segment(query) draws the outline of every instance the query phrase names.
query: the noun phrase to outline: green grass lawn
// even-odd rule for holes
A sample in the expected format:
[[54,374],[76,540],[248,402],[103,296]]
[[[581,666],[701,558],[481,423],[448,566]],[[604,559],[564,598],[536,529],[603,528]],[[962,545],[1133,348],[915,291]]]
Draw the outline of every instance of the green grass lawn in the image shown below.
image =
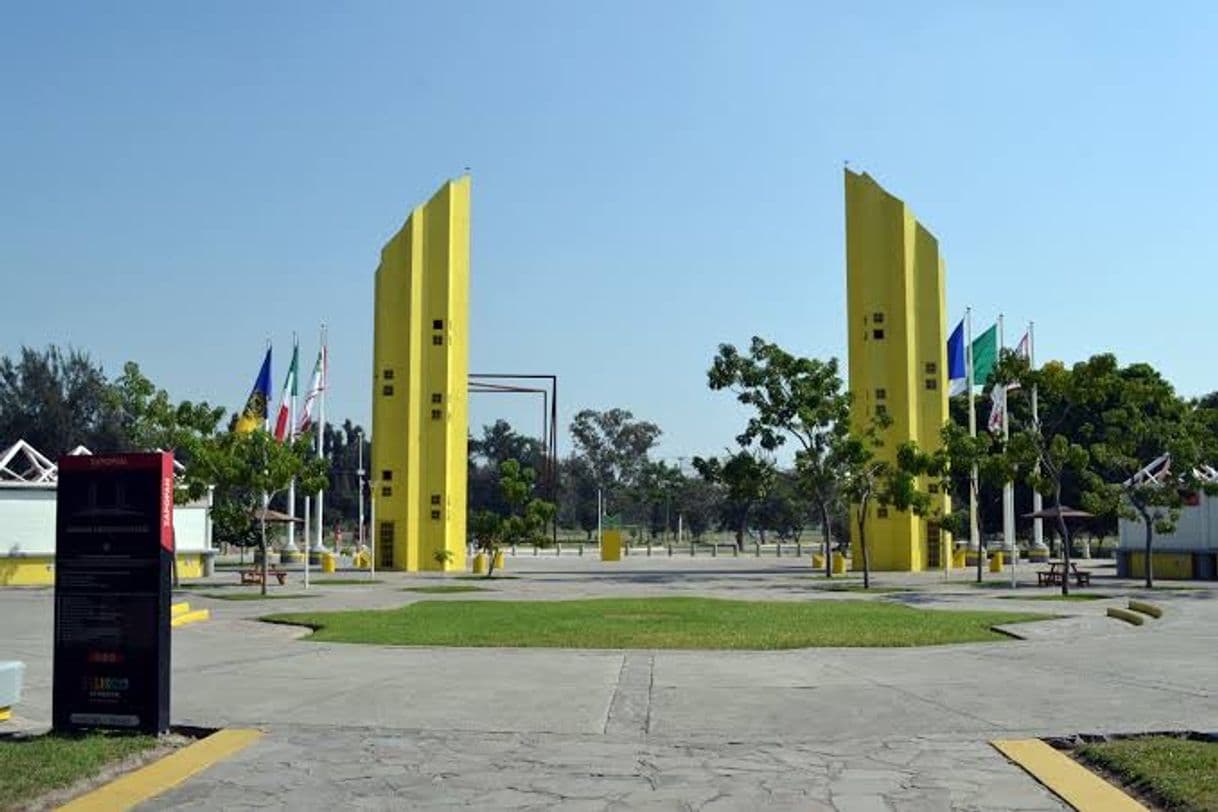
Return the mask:
[[48,734],[31,738],[0,739],[0,809],[14,808],[50,791],[64,787],[95,774],[107,765],[157,746],[157,737],[146,736],[91,734],[83,735]]
[[459,593],[492,591],[483,587],[467,584],[450,584],[446,585],[435,585],[427,586],[405,587],[402,591],[430,594]]
[[600,599],[565,601],[423,601],[392,610],[277,614],[263,620],[308,626],[316,630],[310,640],[397,645],[716,649],[782,649],[819,646],[910,646],[1010,639],[990,629],[993,625],[1048,618],[1030,613],[921,610],[889,603],[850,601],[790,601],[758,602],[681,597],[646,599]]
[[513,580],[521,578],[517,575],[501,574],[498,569],[489,580],[483,575],[477,575],[469,574],[453,576],[457,580],[476,580],[480,581],[505,579],[503,580]]
[[269,592],[266,596],[254,591],[245,593],[203,593],[202,597],[228,601],[252,601],[285,599],[312,598],[321,597],[315,593],[291,593]]
[[1169,810],[1210,811],[1218,810],[1218,742],[1208,742],[1165,736],[1149,736],[1084,745],[1074,752],[1083,762],[1097,766],[1113,774],[1132,789],[1148,794]]

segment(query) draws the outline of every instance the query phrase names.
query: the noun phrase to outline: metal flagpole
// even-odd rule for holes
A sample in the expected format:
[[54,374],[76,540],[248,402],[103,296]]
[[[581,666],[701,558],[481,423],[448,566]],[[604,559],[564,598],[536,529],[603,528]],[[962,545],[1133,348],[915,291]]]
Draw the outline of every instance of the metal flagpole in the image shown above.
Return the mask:
[[[1043,531],[1043,522],[1042,518],[1035,518],[1033,524],[1033,546],[1039,550],[1044,548]],[[1028,321],[1028,359],[1030,368],[1035,370],[1034,337],[1034,322]],[[1033,424],[1039,426],[1038,405],[1038,388],[1034,385],[1032,390],[1031,401],[1031,413]],[[1043,499],[1039,490],[1033,489],[1032,500],[1033,513],[1039,513],[1043,507]]]
[[[324,322],[321,326],[321,364],[320,389],[318,394],[317,449],[317,455],[320,460],[324,457],[325,406],[326,390],[328,386],[328,355],[326,347],[327,334]],[[317,527],[316,544],[316,550],[320,553],[324,548],[323,544],[324,536],[324,487],[318,490],[316,497],[316,523]]]
[[[1014,532],[1014,484],[1008,480],[1003,487],[1003,530],[1004,548],[1013,558],[1015,545]],[[1003,385],[1001,420],[1002,424],[1004,447],[1009,437],[1009,428],[1007,398],[1008,391],[1005,382],[997,381],[994,386]],[[1004,320],[1003,314],[999,314],[998,320],[999,346],[999,359],[1005,347]]]
[[[289,444],[293,443],[296,437],[296,415],[298,380],[298,340],[294,333],[294,349],[291,388],[289,395],[289,422],[287,440]],[[294,536],[296,512],[295,503],[295,478],[289,484],[289,514],[292,520],[289,524],[289,536],[291,544]],[[304,577],[303,581],[304,589],[308,590],[310,579],[310,566],[308,546],[308,535],[304,539]]]
[[376,526],[376,511],[377,497],[376,492],[377,480],[373,479],[370,483],[370,524],[374,531],[369,536],[370,549],[369,552],[369,564],[370,580],[375,578],[375,571],[377,551],[376,546],[377,537]]
[[[970,437],[976,438],[976,420],[974,396],[974,375],[972,341],[971,308],[966,308],[966,334],[965,341],[966,363],[966,383],[968,406],[968,423]],[[974,464],[970,473],[969,498],[970,532],[970,547],[980,555],[980,544],[978,520],[978,469]]]

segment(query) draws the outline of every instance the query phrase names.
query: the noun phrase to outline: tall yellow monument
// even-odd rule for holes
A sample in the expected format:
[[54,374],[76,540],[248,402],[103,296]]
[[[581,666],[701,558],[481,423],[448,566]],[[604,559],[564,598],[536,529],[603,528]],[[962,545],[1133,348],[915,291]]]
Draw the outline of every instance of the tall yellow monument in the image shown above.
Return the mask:
[[399,232],[384,246],[375,280],[374,370],[371,470],[376,519],[375,533],[377,566],[385,569],[450,571],[465,569],[467,477],[470,213],[470,178],[465,176],[445,183],[428,202],[414,209]]
[[[888,193],[871,176],[845,171],[849,387],[855,402],[854,422],[860,428],[877,413],[887,413],[892,422],[883,435],[884,445],[877,452],[892,460],[902,442],[914,441],[925,451],[941,447],[940,432],[948,417],[944,267],[936,238],[919,223],[904,202]],[[911,571],[940,568],[946,565],[950,541],[934,520],[872,504],[865,520],[871,565],[874,570]],[[938,496],[939,506],[945,513],[951,505],[946,490],[931,482],[922,484]],[[855,519],[851,521],[851,539],[855,567],[862,561]]]

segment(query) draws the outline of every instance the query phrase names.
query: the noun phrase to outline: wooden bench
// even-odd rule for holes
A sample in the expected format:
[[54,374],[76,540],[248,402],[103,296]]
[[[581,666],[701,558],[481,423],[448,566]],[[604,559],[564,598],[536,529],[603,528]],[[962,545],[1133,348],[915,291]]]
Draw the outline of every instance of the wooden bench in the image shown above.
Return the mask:
[[[1038,578],[1038,586],[1044,586],[1061,585],[1066,572],[1064,563],[1051,561],[1049,570],[1041,570],[1037,572]],[[1077,587],[1090,586],[1091,572],[1079,570],[1074,562],[1070,562],[1070,570],[1074,577]]]
[[[261,568],[254,568],[240,571],[241,585],[261,585],[263,582],[263,574]],[[280,586],[286,583],[287,572],[277,568],[270,568],[267,574],[276,578]]]

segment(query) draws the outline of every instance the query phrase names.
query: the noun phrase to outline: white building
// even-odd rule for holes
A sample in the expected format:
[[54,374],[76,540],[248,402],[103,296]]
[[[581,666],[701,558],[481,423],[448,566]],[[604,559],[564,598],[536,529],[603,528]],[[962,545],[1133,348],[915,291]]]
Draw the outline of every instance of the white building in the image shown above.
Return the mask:
[[[21,440],[0,454],[0,587],[14,585],[48,585],[54,583],[56,531],[56,500],[57,466],[25,441]],[[174,507],[174,526],[179,578],[200,578],[204,573],[206,558],[211,555],[211,530],[208,506],[206,500]],[[91,453],[82,447],[71,453]]]
[[[1173,533],[1165,534],[1155,533],[1152,542],[1153,572],[1156,578],[1173,579],[1218,579],[1218,498],[1200,492],[1186,497]],[[1121,519],[1118,526],[1119,538],[1117,553],[1118,574],[1125,577],[1144,577],[1145,539],[1145,526],[1142,521]],[[1170,471],[1170,458],[1165,454],[1147,466],[1134,477],[1163,480]],[[1205,466],[1194,472],[1202,481],[1218,483],[1218,470]]]

